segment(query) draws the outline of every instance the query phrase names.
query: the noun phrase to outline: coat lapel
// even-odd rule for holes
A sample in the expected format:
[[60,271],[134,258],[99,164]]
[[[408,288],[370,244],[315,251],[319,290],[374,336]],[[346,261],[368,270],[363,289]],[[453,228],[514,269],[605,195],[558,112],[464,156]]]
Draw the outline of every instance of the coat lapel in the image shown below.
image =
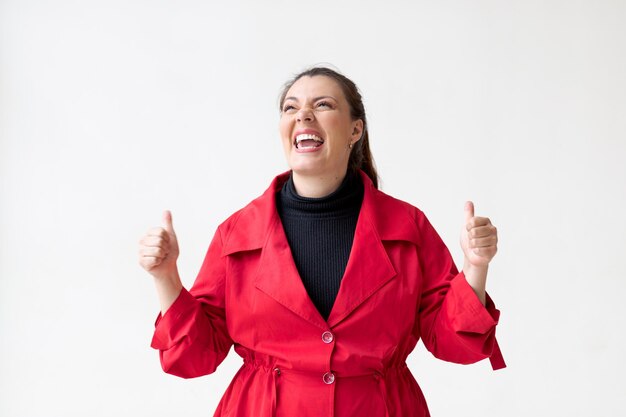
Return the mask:
[[276,215],[277,218],[270,227],[269,235],[261,256],[259,267],[255,282],[257,288],[274,299],[292,312],[322,329],[326,329],[327,325],[310,298],[298,272],[280,219]]
[[416,237],[416,226],[408,211],[398,212],[398,201],[377,190],[367,176],[361,171],[361,176],[364,183],[364,197],[355,232],[353,245],[339,291],[327,322],[322,317],[308,295],[297,270],[276,206],[276,194],[290,175],[288,171],[276,177],[265,193],[239,212],[226,233],[223,256],[242,251],[263,249],[254,283],[255,287],[300,317],[323,329],[335,326],[347,317],[378,290],[395,277],[396,273],[383,244],[383,240],[405,240],[414,241]]
[[347,317],[365,301],[397,275],[383,244],[384,240],[415,240],[416,225],[408,215],[409,210],[398,212],[398,201],[377,190],[364,172],[360,171],[364,187],[364,197],[356,228],[352,249],[343,279],[336,299],[328,319],[328,325],[334,327]]
[[362,210],[358,220],[351,252],[338,294],[328,319],[328,325],[331,327],[335,326],[344,319],[360,305],[385,284],[395,277],[396,273],[374,226]]
[[327,329],[327,325],[308,295],[296,267],[276,206],[276,195],[290,176],[288,171],[275,178],[270,186],[263,195],[256,199],[239,212],[230,229],[226,231],[227,235],[222,255],[226,256],[238,252],[262,249],[259,265],[254,280],[255,287],[297,315],[322,329]]

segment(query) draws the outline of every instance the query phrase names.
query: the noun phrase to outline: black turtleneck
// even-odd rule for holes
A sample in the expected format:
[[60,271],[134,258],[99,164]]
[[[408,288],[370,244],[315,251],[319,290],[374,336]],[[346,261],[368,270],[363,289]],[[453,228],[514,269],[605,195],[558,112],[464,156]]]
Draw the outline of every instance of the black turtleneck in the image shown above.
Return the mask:
[[320,198],[312,198],[302,197],[297,194],[291,175],[277,195],[277,207],[296,266],[303,283],[311,299],[324,319],[328,318],[338,292],[341,280],[344,274],[352,246],[355,230],[364,192],[363,184],[359,174],[349,172],[337,190],[327,196]]

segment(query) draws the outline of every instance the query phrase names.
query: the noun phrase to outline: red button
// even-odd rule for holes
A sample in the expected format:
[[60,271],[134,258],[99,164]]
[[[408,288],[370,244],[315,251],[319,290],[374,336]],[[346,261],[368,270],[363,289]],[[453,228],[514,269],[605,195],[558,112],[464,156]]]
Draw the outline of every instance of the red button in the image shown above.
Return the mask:
[[333,384],[335,380],[335,376],[332,372],[328,372],[323,375],[323,382],[326,384]]
[[328,344],[333,342],[334,338],[334,335],[329,331],[325,331],[322,335],[322,340],[323,342]]

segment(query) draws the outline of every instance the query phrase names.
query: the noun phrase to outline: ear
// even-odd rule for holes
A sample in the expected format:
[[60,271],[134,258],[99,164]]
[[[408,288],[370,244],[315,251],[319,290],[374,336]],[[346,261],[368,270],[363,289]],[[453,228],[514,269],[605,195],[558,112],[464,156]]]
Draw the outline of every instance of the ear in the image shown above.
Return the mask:
[[354,121],[353,120],[352,126],[353,124],[353,130],[351,136],[351,143],[355,143],[359,140],[360,140],[363,134],[363,123],[362,119],[358,119]]

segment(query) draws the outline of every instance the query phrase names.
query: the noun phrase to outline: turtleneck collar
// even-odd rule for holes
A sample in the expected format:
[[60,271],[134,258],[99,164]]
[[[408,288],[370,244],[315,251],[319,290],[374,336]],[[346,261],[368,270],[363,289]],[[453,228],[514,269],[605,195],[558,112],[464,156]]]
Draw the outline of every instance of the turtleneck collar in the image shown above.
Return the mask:
[[337,190],[326,196],[318,198],[303,197],[297,194],[293,181],[293,175],[291,174],[279,193],[277,193],[278,204],[277,205],[282,215],[292,216],[331,217],[341,217],[358,213],[363,199],[364,187],[361,179],[358,173],[348,172]]

